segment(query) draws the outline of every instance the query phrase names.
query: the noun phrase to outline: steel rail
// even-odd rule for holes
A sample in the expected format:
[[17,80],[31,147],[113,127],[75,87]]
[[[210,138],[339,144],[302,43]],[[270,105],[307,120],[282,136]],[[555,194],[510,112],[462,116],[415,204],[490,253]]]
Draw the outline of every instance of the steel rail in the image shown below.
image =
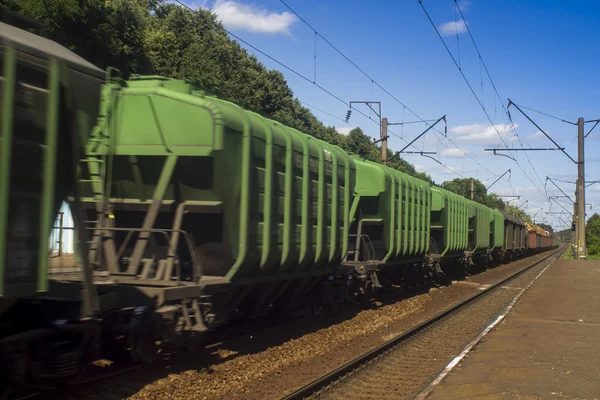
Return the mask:
[[302,387],[294,392],[282,398],[282,400],[293,400],[306,399],[317,394],[338,381],[356,372],[361,368],[399,346],[414,336],[424,331],[431,326],[489,293],[495,289],[514,279],[555,255],[564,252],[567,246],[560,246],[557,250],[536,261],[514,274],[502,280],[461,302],[449,308],[437,315],[425,321],[403,333],[391,339],[379,346],[347,363],[335,370]]

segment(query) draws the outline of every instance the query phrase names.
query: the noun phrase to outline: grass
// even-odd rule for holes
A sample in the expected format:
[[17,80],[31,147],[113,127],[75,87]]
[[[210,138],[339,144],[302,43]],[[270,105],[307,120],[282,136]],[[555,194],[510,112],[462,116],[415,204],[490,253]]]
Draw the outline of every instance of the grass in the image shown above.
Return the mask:
[[[574,259],[574,255],[572,247],[566,251],[563,256],[563,259],[568,260],[572,260]],[[600,260],[600,254],[588,254],[587,256],[587,260]]]

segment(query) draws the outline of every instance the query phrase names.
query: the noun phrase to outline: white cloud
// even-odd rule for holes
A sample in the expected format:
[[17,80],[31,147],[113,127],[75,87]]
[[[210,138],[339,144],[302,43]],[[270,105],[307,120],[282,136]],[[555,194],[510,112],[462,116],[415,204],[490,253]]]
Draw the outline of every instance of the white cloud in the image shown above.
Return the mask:
[[448,148],[441,152],[441,156],[445,157],[456,158],[462,158],[466,156],[465,152],[462,149],[458,148]]
[[442,35],[446,36],[460,34],[467,32],[466,21],[461,19],[456,21],[445,22],[438,26],[438,29]]
[[212,11],[216,14],[219,20],[228,29],[244,30],[255,33],[275,34],[279,34],[291,36],[290,28],[297,20],[296,16],[289,12],[276,13],[253,5],[249,5],[230,0],[217,0],[212,7]]
[[347,135],[356,127],[336,127],[336,131],[341,134],[343,135]]
[[413,164],[414,167],[417,172],[427,172],[428,168],[426,165],[422,164]]
[[[458,140],[467,143],[483,145],[503,145],[500,135],[507,143],[518,139],[512,134],[512,127],[508,124],[499,124],[495,125],[487,124],[473,124],[471,125],[457,126],[449,129],[449,133],[453,134]],[[518,128],[517,123],[513,127]]]
[[538,130],[537,132],[531,135],[527,136],[527,139],[530,140],[538,140],[544,138],[545,138],[545,136],[542,132]]
[[458,1],[458,6],[459,6],[461,11],[464,12],[466,12],[470,6],[471,5],[471,1],[465,0],[460,0],[462,1]]

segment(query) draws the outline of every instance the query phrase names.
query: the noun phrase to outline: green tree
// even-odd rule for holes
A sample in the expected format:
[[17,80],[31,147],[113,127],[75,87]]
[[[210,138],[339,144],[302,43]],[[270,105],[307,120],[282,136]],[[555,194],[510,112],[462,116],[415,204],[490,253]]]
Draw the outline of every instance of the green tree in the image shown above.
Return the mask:
[[361,128],[353,128],[349,133],[346,142],[345,146],[345,150],[359,155],[369,160],[373,160],[374,156],[373,152],[374,148],[372,141],[368,136],[364,134]]
[[133,71],[143,70],[149,64],[144,44],[144,38],[150,12],[157,4],[152,0],[114,0],[109,2],[102,0],[88,0],[84,1],[72,0],[51,1],[37,0],[7,0],[6,5],[13,10],[38,20],[45,25],[45,33],[53,40],[57,41],[100,68],[111,66],[119,68],[126,77]]
[[548,224],[542,223],[538,223],[537,225],[546,231],[553,233],[554,232],[552,226]]
[[495,193],[488,194],[485,185],[480,181],[474,178],[457,178],[450,181],[443,182],[441,186],[445,189],[470,199],[471,197],[471,181],[473,181],[474,187],[474,201],[492,208],[497,208],[503,210],[505,207],[503,202]]
[[532,221],[531,217],[524,211],[516,207],[517,206],[508,205],[506,209],[505,209],[508,213],[517,217],[523,220],[523,221],[531,223]]
[[588,220],[586,223],[585,233],[587,250],[588,254],[593,255],[600,254],[600,215],[594,213]]
[[572,232],[569,228],[564,230],[563,230],[556,233],[556,234],[560,241],[561,241],[564,243],[570,243],[572,239]]
[[502,210],[506,209],[505,208],[505,204],[502,200],[502,199],[498,197],[495,193],[491,193],[487,195],[485,202],[485,204],[489,206],[489,207],[496,208]]
[[471,181],[474,180],[474,200],[480,203],[484,204],[487,191],[485,185],[479,181],[475,179],[469,178],[456,178],[451,181],[447,181],[442,183],[443,188],[452,192],[463,196],[470,199],[471,193]]
[[417,172],[413,175],[417,178],[433,184],[434,182],[431,177],[431,176],[424,172]]

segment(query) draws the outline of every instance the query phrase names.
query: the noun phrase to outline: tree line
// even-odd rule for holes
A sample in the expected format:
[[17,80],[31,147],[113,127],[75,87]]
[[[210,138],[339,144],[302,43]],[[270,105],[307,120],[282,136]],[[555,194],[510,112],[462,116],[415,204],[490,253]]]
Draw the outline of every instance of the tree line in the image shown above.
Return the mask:
[[[381,148],[359,128],[355,128],[346,135],[341,134],[332,126],[326,126],[296,98],[281,72],[268,69],[230,37],[211,10],[200,9],[195,12],[164,0],[63,0],[59,1],[37,0],[0,0],[9,9],[41,22],[43,26],[35,31],[65,46],[100,68],[117,67],[127,79],[131,74],[156,75],[188,80],[197,86],[249,109],[372,161],[381,162]],[[504,202],[493,193],[488,194],[486,188],[479,180],[475,180],[475,201],[494,208],[505,209]],[[435,184],[428,174],[416,171],[413,165],[400,157],[394,157],[387,166],[428,182]],[[446,181],[440,186],[470,199],[470,178]],[[516,216],[529,217],[520,210],[512,209]],[[394,150],[388,147],[388,154],[394,154]]]
[[[132,74],[147,75],[159,75],[179,79],[185,79],[201,88],[253,111],[373,161],[381,161],[381,149],[359,128],[355,128],[347,135],[340,134],[333,126],[326,126],[295,98],[282,73],[276,70],[269,70],[236,42],[230,39],[222,25],[210,10],[200,9],[194,12],[177,4],[168,3],[163,0],[65,0],[57,1],[35,0],[3,0],[4,4],[10,9],[39,21],[45,26],[44,30],[36,32],[60,43],[100,68],[111,66],[119,69],[125,79]],[[389,163],[390,167],[427,181],[431,181],[430,175],[416,171],[413,165],[400,158],[396,158]]]

